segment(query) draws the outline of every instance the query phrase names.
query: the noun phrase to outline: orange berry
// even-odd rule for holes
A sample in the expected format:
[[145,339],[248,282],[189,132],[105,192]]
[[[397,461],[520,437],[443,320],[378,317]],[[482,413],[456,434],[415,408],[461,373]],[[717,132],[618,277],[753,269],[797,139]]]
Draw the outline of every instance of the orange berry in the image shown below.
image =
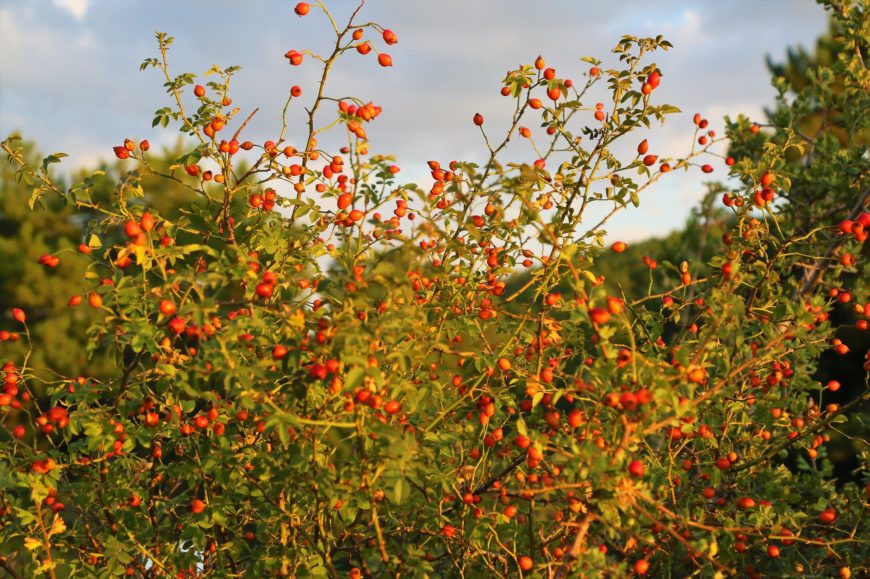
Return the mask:
[[148,212],[144,212],[140,218],[140,223],[139,225],[142,231],[149,232],[154,229],[155,223],[155,219],[153,215]]
[[125,223],[124,229],[125,233],[130,239],[134,239],[138,237],[142,233],[142,229],[139,224],[134,221],[129,221]]
[[343,210],[350,206],[352,201],[352,195],[349,193],[344,193],[338,197],[337,205],[340,210]]
[[100,308],[103,304],[103,298],[96,292],[91,292],[88,297],[88,301],[90,306],[94,308]]
[[591,319],[593,323],[597,325],[601,325],[607,323],[611,316],[610,312],[602,308],[595,307],[589,310],[589,314]]
[[824,524],[832,524],[836,521],[837,517],[837,512],[833,509],[829,508],[820,513],[818,520]]
[[623,309],[624,303],[621,299],[616,297],[611,296],[606,299],[607,307],[608,311],[613,315],[617,315],[621,313]]
[[519,567],[524,571],[528,571],[532,569],[534,565],[533,561],[530,557],[526,556],[521,556],[518,560]]
[[166,299],[160,301],[159,306],[159,310],[163,315],[168,317],[173,315],[177,312],[177,307],[173,301]]
[[639,559],[634,565],[634,569],[636,574],[641,575],[645,575],[648,571],[650,567],[649,562],[645,559]]

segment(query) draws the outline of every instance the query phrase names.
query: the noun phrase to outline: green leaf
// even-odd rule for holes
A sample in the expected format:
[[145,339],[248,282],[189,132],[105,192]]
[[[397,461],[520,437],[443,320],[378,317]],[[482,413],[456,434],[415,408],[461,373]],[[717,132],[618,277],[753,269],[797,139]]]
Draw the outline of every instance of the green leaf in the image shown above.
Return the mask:
[[39,201],[44,190],[43,188],[38,187],[33,189],[32,193],[28,201],[28,206],[31,211],[34,207],[37,201]]
[[49,165],[55,163],[60,163],[61,159],[68,156],[66,153],[59,152],[50,155],[44,158],[42,162],[43,170],[47,170]]
[[157,369],[172,377],[176,375],[177,371],[177,367],[167,364],[158,364]]
[[393,490],[393,497],[396,504],[403,504],[410,494],[410,485],[403,475],[396,480]]

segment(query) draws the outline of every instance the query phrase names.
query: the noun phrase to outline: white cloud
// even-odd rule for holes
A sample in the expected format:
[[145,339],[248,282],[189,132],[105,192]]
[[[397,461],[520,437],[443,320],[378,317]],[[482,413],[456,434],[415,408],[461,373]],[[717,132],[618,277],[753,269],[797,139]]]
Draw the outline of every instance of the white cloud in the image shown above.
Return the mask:
[[86,50],[89,50],[95,48],[97,43],[95,36],[89,31],[85,31],[74,40],[76,47]]
[[58,7],[69,12],[75,19],[80,21],[83,20],[87,13],[90,4],[90,0],[53,0],[54,6]]
[[701,16],[696,10],[689,9],[682,12],[682,20],[678,28],[677,33],[681,42],[686,46],[691,46],[700,43],[703,39],[703,22]]
[[[48,82],[77,86],[83,78],[82,68],[70,66],[71,62],[89,62],[94,69],[104,63],[92,57],[99,41],[92,32],[76,25],[74,31],[55,20],[43,18],[33,5],[24,4],[0,10],[0,73],[3,79],[2,95],[7,99],[11,93],[23,94],[35,89],[36,97],[44,96]],[[65,2],[90,1],[86,0],[61,0]],[[8,114],[9,110],[3,110],[0,114]]]

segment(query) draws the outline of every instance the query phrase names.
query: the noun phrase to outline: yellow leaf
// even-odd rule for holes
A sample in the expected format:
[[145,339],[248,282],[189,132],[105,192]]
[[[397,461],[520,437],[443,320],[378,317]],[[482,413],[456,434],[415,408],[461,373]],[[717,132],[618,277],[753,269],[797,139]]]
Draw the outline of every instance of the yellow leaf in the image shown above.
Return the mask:
[[55,568],[57,564],[56,560],[51,562],[45,562],[33,571],[35,575],[41,574]]
[[53,521],[52,525],[48,533],[49,536],[62,533],[66,530],[66,526],[64,520],[60,516],[56,514]]
[[29,550],[34,550],[42,547],[42,542],[37,539],[30,537],[26,537],[24,541],[25,547]]
[[597,279],[595,275],[591,272],[587,270],[581,270],[581,273],[588,279],[593,283],[597,283]]
[[290,326],[294,329],[298,331],[303,329],[305,325],[305,317],[304,313],[300,310],[296,310],[290,317],[288,321]]
[[146,250],[144,246],[135,245],[133,250],[136,258],[136,263],[140,265],[146,272],[149,268],[149,264],[146,258]]

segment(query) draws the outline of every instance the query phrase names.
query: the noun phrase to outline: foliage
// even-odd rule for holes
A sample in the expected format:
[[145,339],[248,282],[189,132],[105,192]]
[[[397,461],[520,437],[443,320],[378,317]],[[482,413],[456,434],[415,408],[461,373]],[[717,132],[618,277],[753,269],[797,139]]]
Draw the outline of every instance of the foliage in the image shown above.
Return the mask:
[[[99,375],[112,371],[107,359],[89,360],[86,352],[74,344],[81,344],[80,338],[71,343],[70,336],[82,336],[96,317],[82,310],[67,314],[67,303],[71,295],[78,292],[88,264],[74,249],[83,240],[81,228],[73,218],[74,210],[57,198],[46,199],[45,206],[31,211],[26,202],[30,197],[33,188],[16,180],[14,166],[3,163],[0,176],[0,307],[4,313],[15,307],[25,308],[30,314],[29,327],[32,337],[41,347],[31,353],[33,367],[52,369],[62,375],[75,376],[85,373]],[[29,348],[23,341],[13,342],[6,340],[3,353],[11,359],[21,360]],[[60,256],[64,267],[45,267],[38,262],[43,255]],[[22,150],[23,158],[33,165],[41,161],[28,143]],[[78,216],[87,219],[83,213]]]
[[[859,200],[866,186],[866,151],[860,145],[838,146],[820,184],[857,207],[848,226],[837,225],[847,215],[810,204],[810,220],[797,220],[792,204],[774,201],[822,175],[797,171],[786,154],[805,145],[785,114],[771,122],[775,137],[754,148],[760,129],[743,118],[729,124],[727,138],[738,158],[724,161],[736,183],[723,197],[726,215],[709,199],[698,214],[723,230],[722,242],[697,249],[692,260],[659,261],[659,287],[621,300],[597,269],[609,217],[641,203],[648,186],[676,170],[711,172],[723,163],[715,148],[724,142],[698,115],[687,155],[662,159],[635,135],[679,109],[655,100],[662,73],[650,57],[671,45],[661,38],[623,37],[615,48],[612,68],[592,57],[580,83],[558,78],[541,58],[506,74],[503,93],[515,112],[504,136],[495,140],[481,115],[474,115],[489,155],[485,164],[430,161],[433,183],[428,191],[402,181],[391,157],[370,154],[364,126],[382,111],[364,100],[330,98],[328,75],[340,58],[377,51],[382,67],[393,62],[381,47],[396,43],[395,34],[372,23],[338,25],[323,5],[299,4],[297,14],[321,8],[335,31],[335,50],[329,55],[289,50],[290,65],[322,64],[323,80],[307,107],[306,137],[292,146],[282,118],[275,142],[241,141],[248,120],[228,96],[233,69],[216,69],[206,89],[190,74],[172,75],[167,60],[172,38],[158,34],[159,55],[142,64],[161,73],[173,105],[156,113],[154,125],[175,125],[195,142],[168,166],[156,166],[147,141],[124,140],[114,154],[132,167],[106,196],[88,179],[69,188],[55,183],[46,165],[32,164],[15,138],[2,147],[37,201],[65,217],[85,211],[90,248],[80,294],[95,316],[84,349],[113,356],[118,372],[102,377],[56,377],[34,362],[41,349],[26,308],[10,312],[15,336],[1,405],[8,437],[0,451],[2,565],[13,575],[88,576],[414,576],[725,575],[816,576],[867,572],[868,536],[862,526],[869,487],[834,483],[824,441],[869,394],[839,407],[818,402],[825,385],[812,378],[820,352],[851,355],[835,338],[828,314],[837,302],[855,305],[856,331],[866,332],[870,309],[865,285],[841,292],[838,280],[867,270],[856,255],[870,221]],[[868,83],[859,48],[824,69],[854,97],[837,100],[841,119],[861,116],[858,88]],[[172,213],[147,196],[157,177],[196,196]],[[860,7],[844,5],[835,16],[852,43],[866,43]],[[531,145],[530,163],[502,165],[498,156],[518,134]],[[317,141],[346,130],[347,145],[331,152]],[[799,468],[789,471],[780,460],[791,448],[801,451]],[[599,222],[585,222],[593,205],[609,209]],[[301,106],[302,90],[294,86],[286,106]],[[863,447],[859,475],[866,480],[868,452]],[[607,90],[607,103],[594,103],[594,90]]]

